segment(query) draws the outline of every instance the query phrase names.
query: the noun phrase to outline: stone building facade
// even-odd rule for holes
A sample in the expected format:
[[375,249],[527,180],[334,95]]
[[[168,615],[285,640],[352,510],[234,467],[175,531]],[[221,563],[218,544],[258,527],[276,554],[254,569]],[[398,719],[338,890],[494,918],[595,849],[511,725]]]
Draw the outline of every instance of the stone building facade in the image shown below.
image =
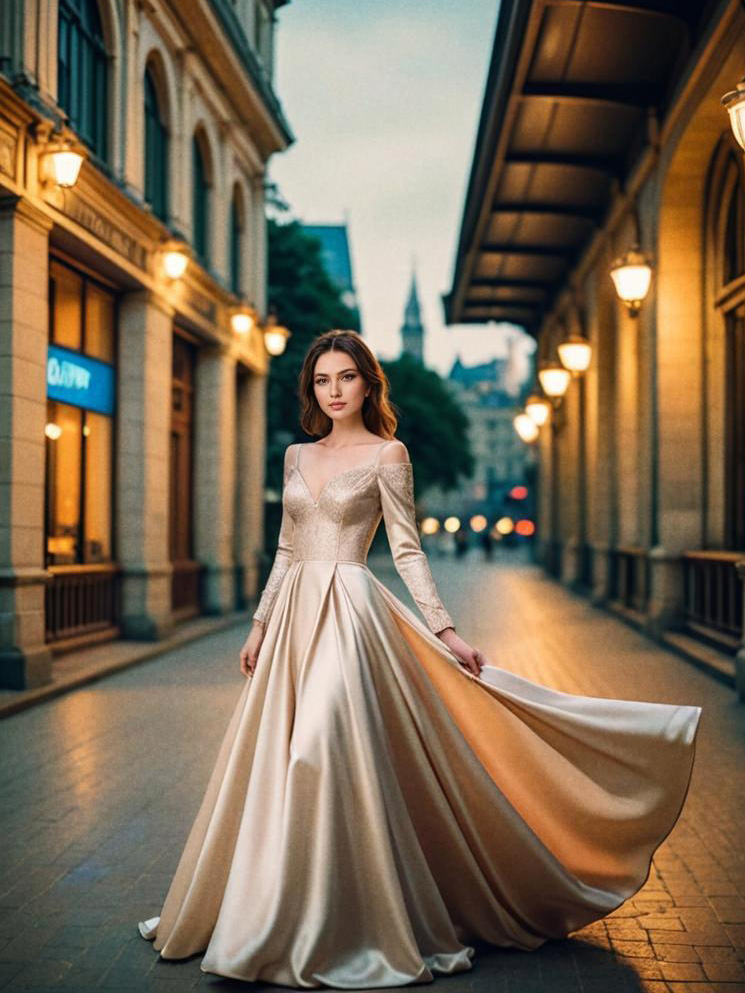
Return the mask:
[[484,514],[492,527],[505,510],[505,499],[513,487],[532,483],[536,451],[521,440],[514,429],[513,420],[526,385],[522,377],[515,375],[516,356],[512,342],[507,356],[467,366],[457,355],[445,380],[446,386],[469,420],[468,437],[475,463],[473,475],[451,491],[434,486],[428,490],[426,499],[428,510],[439,517],[454,515],[467,519],[474,514]]
[[[574,378],[553,419],[541,430],[539,538],[543,563],[558,577],[745,691],[745,633],[743,629],[743,578],[745,574],[745,187],[742,149],[736,144],[721,99],[745,73],[745,10],[736,0],[702,3],[541,3],[528,0],[504,0],[501,7],[448,306],[451,323],[508,318],[537,336],[539,360],[556,363],[558,344],[574,333],[590,340],[593,358],[587,372]],[[636,317],[618,298],[608,271],[635,244],[652,259],[651,287]]]
[[[199,613],[220,614],[247,606],[256,593],[258,556],[262,546],[266,352],[260,322],[241,336],[232,330],[231,309],[248,300],[264,317],[266,274],[264,179],[267,160],[293,140],[272,87],[274,11],[286,0],[9,0],[0,6],[0,686],[23,689],[49,681],[53,656],[92,641],[113,638],[158,639],[185,618]],[[49,176],[50,153],[60,136],[83,144],[88,155],[75,186],[64,189]],[[183,244],[192,256],[182,277],[170,279],[164,271],[164,249]]]

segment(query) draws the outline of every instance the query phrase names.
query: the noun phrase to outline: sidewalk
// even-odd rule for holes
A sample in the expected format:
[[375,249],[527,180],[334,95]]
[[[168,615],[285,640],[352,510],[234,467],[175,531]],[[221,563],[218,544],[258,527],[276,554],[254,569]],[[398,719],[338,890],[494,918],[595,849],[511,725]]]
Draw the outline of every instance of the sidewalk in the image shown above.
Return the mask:
[[53,660],[51,682],[43,686],[25,690],[0,690],[0,719],[4,718],[114,673],[155,658],[173,649],[239,624],[245,624],[247,633],[250,628],[252,610],[244,610],[216,617],[198,617],[180,624],[169,636],[157,641],[115,640],[61,655]]

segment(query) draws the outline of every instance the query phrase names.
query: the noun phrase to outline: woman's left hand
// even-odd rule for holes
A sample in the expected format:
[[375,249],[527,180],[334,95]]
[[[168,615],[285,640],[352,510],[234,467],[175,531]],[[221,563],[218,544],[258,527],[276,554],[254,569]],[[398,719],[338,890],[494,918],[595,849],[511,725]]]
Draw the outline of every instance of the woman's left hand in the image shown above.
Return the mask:
[[457,634],[454,628],[450,627],[438,632],[437,636],[453,653],[458,659],[459,663],[473,675],[479,676],[482,668],[485,663],[480,650],[472,647],[462,638]]

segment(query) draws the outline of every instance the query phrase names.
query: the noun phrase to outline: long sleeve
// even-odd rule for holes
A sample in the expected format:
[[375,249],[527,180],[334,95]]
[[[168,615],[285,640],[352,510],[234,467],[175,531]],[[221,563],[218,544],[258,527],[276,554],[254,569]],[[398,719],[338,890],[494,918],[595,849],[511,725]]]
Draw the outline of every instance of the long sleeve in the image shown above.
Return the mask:
[[[260,598],[257,608],[252,618],[266,624],[271,613],[279,588],[292,560],[294,529],[294,523],[284,503],[284,491],[283,494],[283,510],[277,548],[273,564]],[[286,460],[284,473],[283,488],[286,483],[289,474]]]
[[395,462],[378,466],[379,491],[386,531],[395,566],[424,618],[427,626],[435,634],[448,627],[454,627],[453,621],[439,598],[426,555],[421,547],[415,513],[413,478],[413,468],[411,462]]

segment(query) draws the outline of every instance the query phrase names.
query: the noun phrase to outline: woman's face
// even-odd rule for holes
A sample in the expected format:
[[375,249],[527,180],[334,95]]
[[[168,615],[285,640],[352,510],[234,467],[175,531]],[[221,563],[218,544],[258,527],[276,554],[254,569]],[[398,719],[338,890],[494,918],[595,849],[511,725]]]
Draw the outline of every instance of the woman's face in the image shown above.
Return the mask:
[[322,354],[316,361],[313,380],[315,397],[322,411],[333,420],[340,420],[359,415],[363,405],[367,384],[352,357],[344,351],[331,350]]

